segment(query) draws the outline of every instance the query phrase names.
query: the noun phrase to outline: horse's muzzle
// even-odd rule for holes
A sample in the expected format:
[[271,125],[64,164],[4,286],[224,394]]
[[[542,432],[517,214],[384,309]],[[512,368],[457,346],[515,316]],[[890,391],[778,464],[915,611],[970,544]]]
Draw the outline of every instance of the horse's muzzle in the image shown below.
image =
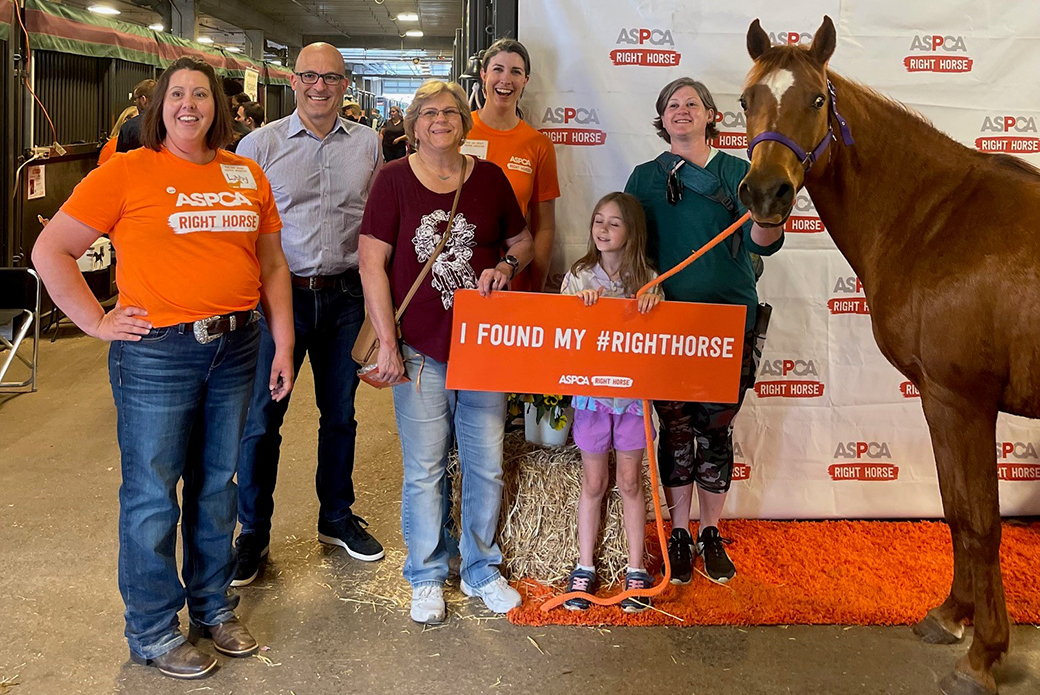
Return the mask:
[[761,225],[778,226],[784,223],[792,211],[796,190],[795,185],[784,176],[757,176],[751,171],[740,184],[738,190],[738,196],[741,202],[751,213],[752,218]]

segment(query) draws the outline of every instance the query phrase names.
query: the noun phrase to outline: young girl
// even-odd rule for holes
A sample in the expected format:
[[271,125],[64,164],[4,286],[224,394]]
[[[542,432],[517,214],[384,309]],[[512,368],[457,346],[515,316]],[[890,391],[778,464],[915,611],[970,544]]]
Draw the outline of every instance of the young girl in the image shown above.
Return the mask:
[[[593,592],[595,587],[594,549],[598,535],[602,501],[609,479],[609,451],[615,448],[617,465],[617,485],[623,501],[623,515],[629,554],[625,590],[649,588],[653,580],[644,568],[644,542],[646,514],[642,480],[642,465],[646,439],[644,428],[642,402],[634,399],[575,397],[572,402],[575,409],[573,427],[574,440],[582,452],[583,476],[578,512],[579,562],[571,574],[567,590]],[[656,277],[646,256],[646,225],[642,205],[632,196],[618,191],[605,196],[597,204],[592,215],[588,253],[573,265],[563,282],[561,293],[579,296],[586,306],[594,305],[600,297],[631,298],[645,284]],[[639,298],[638,310],[645,314],[663,298],[656,288]],[[649,598],[628,598],[620,604],[625,612],[639,612],[649,607]],[[584,598],[572,598],[563,604],[569,610],[586,610],[591,604]]]

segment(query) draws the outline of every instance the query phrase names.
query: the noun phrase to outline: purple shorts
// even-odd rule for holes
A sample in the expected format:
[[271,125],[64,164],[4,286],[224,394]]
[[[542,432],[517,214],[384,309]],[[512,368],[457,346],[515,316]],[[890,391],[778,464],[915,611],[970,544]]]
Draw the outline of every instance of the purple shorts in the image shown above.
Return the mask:
[[[633,451],[646,448],[647,444],[642,417],[631,413],[617,414],[608,411],[579,409],[574,411],[573,435],[575,443],[581,450],[592,453],[608,453],[612,448],[621,451]],[[657,436],[651,423],[652,437]]]

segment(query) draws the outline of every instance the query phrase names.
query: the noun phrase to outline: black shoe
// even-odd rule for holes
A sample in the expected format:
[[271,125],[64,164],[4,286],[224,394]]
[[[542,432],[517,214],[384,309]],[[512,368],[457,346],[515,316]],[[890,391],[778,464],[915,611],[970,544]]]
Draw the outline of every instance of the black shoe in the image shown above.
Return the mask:
[[375,561],[384,558],[384,550],[381,544],[369,533],[364,529],[369,525],[366,521],[356,515],[351,515],[343,520],[333,523],[319,519],[318,526],[318,540],[323,543],[338,546],[344,548],[350,556],[363,561]]
[[[625,591],[636,589],[648,589],[652,587],[653,583],[653,579],[649,574],[644,571],[630,571],[626,574],[625,585]],[[620,606],[625,613],[636,613],[644,611],[650,607],[652,600],[648,597],[630,597],[621,601]]]
[[265,539],[258,539],[255,533],[240,534],[236,541],[236,554],[237,558],[236,573],[230,586],[237,587],[249,585],[258,577],[261,561],[269,554],[269,542]]
[[[596,574],[587,570],[575,568],[570,575],[566,592],[580,591],[592,594],[595,590],[595,586],[597,582]],[[588,609],[591,604],[587,599],[579,597],[575,597],[565,601],[563,605],[565,609],[573,611],[583,611]]]
[[735,576],[736,572],[735,567],[725,550],[724,545],[733,543],[731,539],[723,538],[716,527],[710,526],[700,530],[697,545],[697,551],[704,559],[706,573],[712,580],[722,583],[727,582]]
[[693,540],[688,530],[683,528],[675,528],[672,532],[668,542],[668,555],[671,568],[671,578],[670,583],[676,585],[686,585],[692,580],[692,566],[693,562],[692,553]]

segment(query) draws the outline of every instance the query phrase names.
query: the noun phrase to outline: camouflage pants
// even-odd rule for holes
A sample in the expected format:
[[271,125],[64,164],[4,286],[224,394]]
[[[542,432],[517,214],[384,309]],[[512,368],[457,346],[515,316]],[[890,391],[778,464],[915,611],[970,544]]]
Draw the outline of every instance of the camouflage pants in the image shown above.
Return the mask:
[[658,463],[662,484],[666,487],[681,487],[695,482],[699,487],[712,493],[723,493],[729,490],[732,479],[733,457],[732,423],[742,404],[747,390],[753,386],[760,358],[753,333],[749,331],[745,335],[738,402],[733,404],[656,401],[654,405],[660,421],[660,435],[658,451]]

